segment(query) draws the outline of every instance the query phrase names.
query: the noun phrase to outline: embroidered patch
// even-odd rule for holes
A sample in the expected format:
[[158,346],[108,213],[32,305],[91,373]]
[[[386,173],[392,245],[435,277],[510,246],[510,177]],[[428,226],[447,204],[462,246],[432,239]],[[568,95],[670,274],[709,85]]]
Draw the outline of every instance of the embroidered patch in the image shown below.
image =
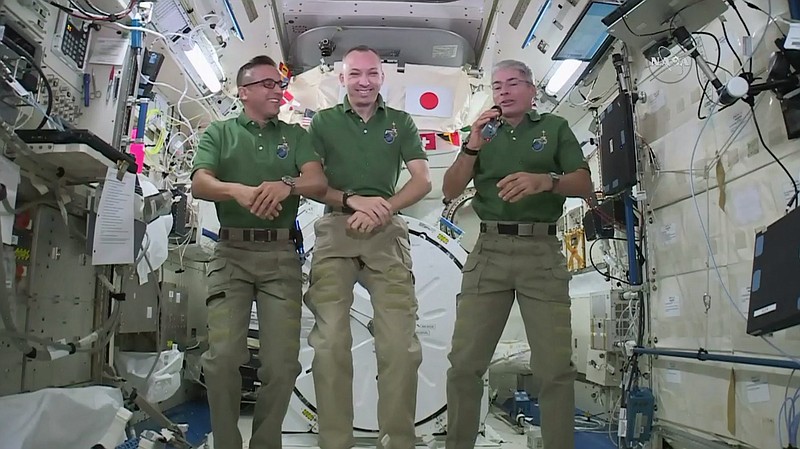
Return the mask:
[[288,155],[289,149],[288,144],[284,143],[283,143],[279,145],[278,144],[276,155],[281,159],[285,159]]
[[391,144],[395,141],[396,135],[396,131],[395,131],[391,129],[386,129],[384,133],[384,139],[386,143]]
[[547,143],[547,139],[546,132],[542,130],[542,136],[539,138],[534,139],[534,140],[531,147],[533,151],[538,152],[542,151],[545,147]]

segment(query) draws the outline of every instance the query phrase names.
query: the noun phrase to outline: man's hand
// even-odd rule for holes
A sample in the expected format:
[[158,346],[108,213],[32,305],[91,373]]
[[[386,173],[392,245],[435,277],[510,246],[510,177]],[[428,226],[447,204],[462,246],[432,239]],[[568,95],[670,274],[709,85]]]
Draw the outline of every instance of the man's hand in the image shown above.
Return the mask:
[[490,121],[499,117],[501,112],[494,108],[483,112],[470,127],[470,132],[469,139],[466,146],[470,149],[476,151],[480,150],[480,149],[485,142],[481,134],[482,128]]
[[380,226],[380,223],[375,221],[367,214],[363,212],[357,211],[349,217],[347,222],[349,228],[364,233],[368,233]]
[[379,225],[385,225],[391,218],[394,212],[394,211],[390,203],[386,200],[380,197],[374,197],[352,196],[347,201],[347,206],[358,212],[361,212],[365,214]]
[[282,208],[280,203],[290,195],[291,191],[291,187],[281,181],[275,182],[264,182],[255,189],[256,192],[254,201],[250,208],[250,212],[263,219],[273,220],[278,216]]
[[243,185],[236,185],[230,189],[230,195],[235,199],[238,204],[244,208],[249,209],[253,206],[256,196],[256,188],[254,187]]
[[539,174],[522,172],[518,172],[507,176],[497,183],[499,190],[498,196],[505,201],[512,202],[516,202],[527,196],[551,190],[553,187],[553,181],[549,174]]

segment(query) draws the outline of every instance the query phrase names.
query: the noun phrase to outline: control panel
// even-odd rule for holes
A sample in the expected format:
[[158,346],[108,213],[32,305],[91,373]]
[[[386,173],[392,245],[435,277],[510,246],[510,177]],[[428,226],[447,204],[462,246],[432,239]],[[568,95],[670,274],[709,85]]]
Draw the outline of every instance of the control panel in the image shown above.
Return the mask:
[[21,32],[31,35],[41,41],[53,26],[48,23],[51,16],[51,10],[44,1],[38,0],[5,0],[2,4],[2,8],[1,15],[10,19]]
[[82,115],[83,111],[82,101],[80,95],[64,82],[54,75],[48,75],[48,81],[50,82],[53,93],[53,104],[51,116],[56,116],[66,121],[74,124],[77,119]]
[[71,68],[78,72],[83,72],[87,62],[90,32],[89,24],[79,19],[73,18],[60,11],[58,18],[56,30],[53,40],[53,52]]

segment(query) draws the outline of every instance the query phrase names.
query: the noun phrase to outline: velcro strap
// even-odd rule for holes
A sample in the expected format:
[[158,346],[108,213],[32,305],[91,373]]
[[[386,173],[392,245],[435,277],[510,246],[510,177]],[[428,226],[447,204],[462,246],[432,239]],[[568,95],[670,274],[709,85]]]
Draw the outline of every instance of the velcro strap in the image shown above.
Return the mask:
[[480,225],[480,231],[486,233],[492,233],[504,235],[527,236],[544,236],[548,235],[552,236],[556,236],[557,227],[555,224],[541,223],[520,223],[516,224],[508,223],[490,223],[482,222]]
[[291,231],[288,229],[252,229],[230,228],[222,228],[219,234],[220,240],[247,242],[271,242],[289,240],[291,237]]

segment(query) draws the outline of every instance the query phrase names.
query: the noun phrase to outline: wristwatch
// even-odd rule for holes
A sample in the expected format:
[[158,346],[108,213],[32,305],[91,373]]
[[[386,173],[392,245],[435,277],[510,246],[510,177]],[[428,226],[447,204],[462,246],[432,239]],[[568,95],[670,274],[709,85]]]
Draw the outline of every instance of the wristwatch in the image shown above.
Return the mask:
[[465,142],[466,143],[462,144],[461,151],[465,154],[466,154],[470,156],[477,156],[480,152],[475,150],[470,149],[467,147],[467,143]]
[[344,191],[342,197],[342,206],[345,207],[350,207],[348,206],[347,205],[347,200],[351,197],[355,195],[355,192],[351,191],[347,190],[349,191]]
[[554,172],[550,172],[549,175],[552,181],[552,186],[549,192],[554,192],[561,178],[561,175]]
[[294,194],[295,192],[296,182],[295,178],[294,178],[290,176],[285,176],[281,178],[282,182],[287,185],[291,188],[290,194]]

